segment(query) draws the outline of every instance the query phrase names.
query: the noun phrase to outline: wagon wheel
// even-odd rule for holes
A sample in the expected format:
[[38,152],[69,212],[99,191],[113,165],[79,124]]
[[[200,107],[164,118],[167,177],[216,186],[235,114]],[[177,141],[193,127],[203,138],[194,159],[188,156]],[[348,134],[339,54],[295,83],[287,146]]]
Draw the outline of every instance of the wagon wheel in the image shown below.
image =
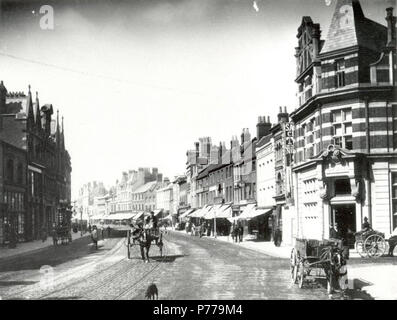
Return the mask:
[[364,244],[365,243],[361,240],[357,240],[355,243],[355,248],[358,254],[363,258],[367,257],[368,255],[368,254],[365,249]]
[[386,243],[383,237],[379,235],[373,234],[375,235],[371,235],[365,240],[364,245],[364,247],[367,252],[369,257],[374,258],[378,258],[382,256],[385,253],[386,249]]
[[298,286],[300,289],[304,287],[303,286],[305,275],[304,268],[304,264],[301,260],[301,262],[299,262],[297,274],[298,284]]
[[295,284],[297,280],[298,264],[298,258],[297,253],[295,247],[291,252],[290,262],[291,280],[292,284]]

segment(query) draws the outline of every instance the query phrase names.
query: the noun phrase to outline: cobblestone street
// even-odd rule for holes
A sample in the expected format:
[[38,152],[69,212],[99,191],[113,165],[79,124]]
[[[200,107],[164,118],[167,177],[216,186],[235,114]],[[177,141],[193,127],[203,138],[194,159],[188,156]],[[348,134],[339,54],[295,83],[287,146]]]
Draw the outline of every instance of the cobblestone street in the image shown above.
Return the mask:
[[[274,258],[255,251],[213,239],[193,237],[185,234],[172,232],[165,235],[164,257],[160,257],[159,250],[155,245],[151,249],[151,260],[149,264],[142,263],[138,246],[132,246],[132,259],[127,259],[125,242],[123,238],[113,238],[100,241],[98,251],[94,250],[88,237],[80,239],[67,246],[51,247],[31,255],[27,254],[14,259],[0,260],[0,296],[5,299],[144,299],[145,289],[153,282],[158,286],[160,300],[180,299],[292,299],[329,299],[323,284],[320,280],[301,289],[290,284],[288,259]],[[44,275],[45,265],[52,266],[51,275]],[[356,295],[351,298],[370,299],[369,295]],[[338,300],[338,293],[333,296]]]

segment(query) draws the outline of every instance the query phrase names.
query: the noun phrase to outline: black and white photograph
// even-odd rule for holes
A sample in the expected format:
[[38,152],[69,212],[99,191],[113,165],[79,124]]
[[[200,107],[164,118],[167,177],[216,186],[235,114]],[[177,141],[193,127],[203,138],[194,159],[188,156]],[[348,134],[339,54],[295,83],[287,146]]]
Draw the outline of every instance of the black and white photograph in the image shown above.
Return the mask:
[[[247,308],[236,301],[261,300],[397,300],[397,0],[0,0],[0,300],[139,300],[155,300],[152,316],[182,318],[218,315],[219,319],[247,314]],[[203,301],[192,311],[171,301]]]

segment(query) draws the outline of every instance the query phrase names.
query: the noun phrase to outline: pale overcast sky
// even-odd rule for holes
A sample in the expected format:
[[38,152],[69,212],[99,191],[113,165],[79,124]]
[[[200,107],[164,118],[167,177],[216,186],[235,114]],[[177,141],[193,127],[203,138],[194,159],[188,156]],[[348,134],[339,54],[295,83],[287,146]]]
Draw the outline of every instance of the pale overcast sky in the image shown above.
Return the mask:
[[[242,128],[248,127],[254,137],[257,116],[269,115],[274,123],[279,106],[287,106],[290,112],[296,105],[294,80],[295,74],[294,48],[296,44],[296,32],[303,16],[308,15],[321,24],[324,38],[333,13],[335,0],[257,0],[258,12],[254,8],[252,0],[184,0],[88,1],[3,1],[0,53],[44,63],[39,64],[0,55],[0,76],[9,91],[26,91],[29,83],[34,91],[38,90],[41,103],[52,103],[65,118],[66,145],[72,157],[72,195],[76,196],[79,186],[91,180],[103,181],[108,187],[121,177],[121,172],[139,167],[157,167],[165,176],[172,177],[185,172],[186,150],[194,148],[193,144],[200,136],[211,136],[214,142],[225,141],[228,147],[231,135],[240,135]],[[395,4],[395,0],[361,0],[366,17],[385,24],[385,8]],[[38,9],[45,4],[52,4],[55,11],[55,27],[54,31],[40,30]]]

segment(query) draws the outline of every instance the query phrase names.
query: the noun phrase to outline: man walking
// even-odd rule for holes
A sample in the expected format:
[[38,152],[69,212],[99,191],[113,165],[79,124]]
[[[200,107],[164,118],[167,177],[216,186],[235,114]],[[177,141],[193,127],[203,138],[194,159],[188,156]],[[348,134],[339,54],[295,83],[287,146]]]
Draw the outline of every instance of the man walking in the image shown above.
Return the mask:
[[98,234],[97,227],[95,226],[93,226],[91,236],[93,242],[95,246],[96,251],[98,248]]

